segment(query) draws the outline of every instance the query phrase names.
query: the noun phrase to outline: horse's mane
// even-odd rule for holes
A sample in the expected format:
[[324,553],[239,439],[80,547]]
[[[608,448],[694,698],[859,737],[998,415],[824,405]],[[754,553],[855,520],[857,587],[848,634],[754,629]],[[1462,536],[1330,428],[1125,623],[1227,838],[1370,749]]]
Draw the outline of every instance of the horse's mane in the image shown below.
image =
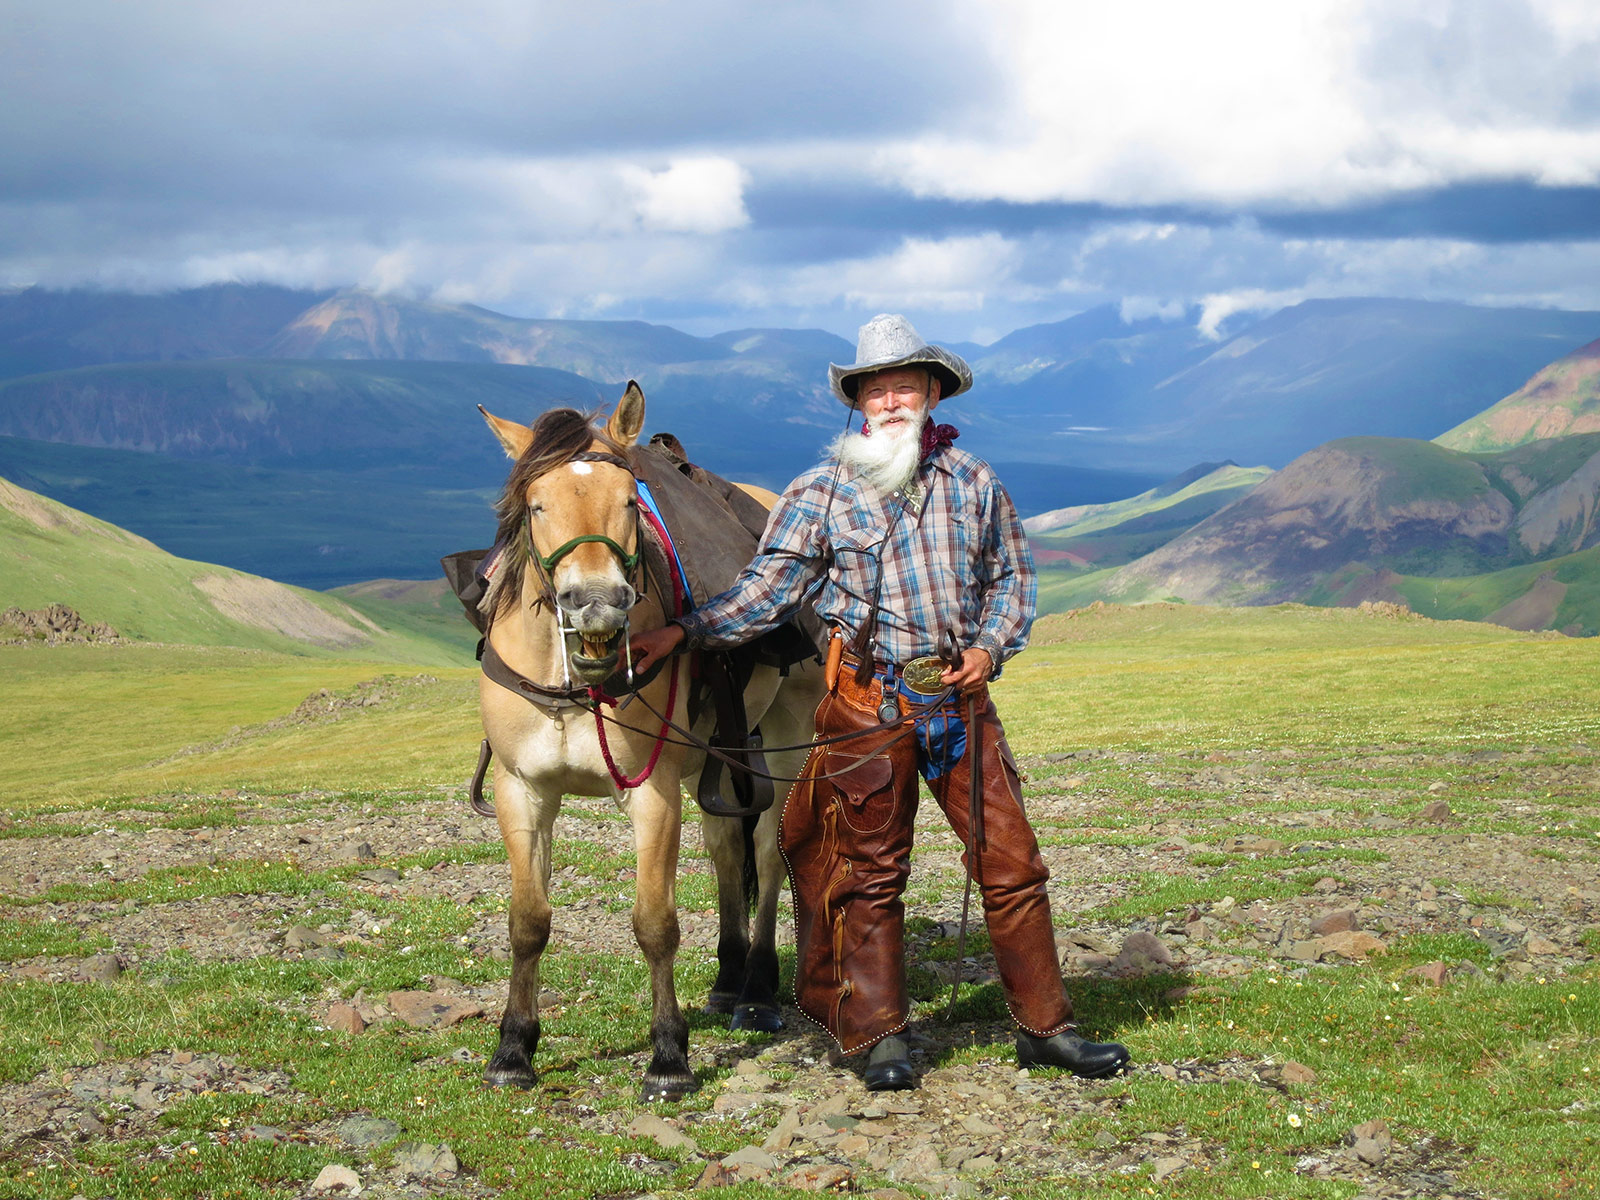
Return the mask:
[[514,464],[495,507],[498,523],[496,544],[503,547],[501,564],[479,609],[492,618],[513,607],[521,593],[524,576],[529,564],[529,540],[525,531],[527,523],[526,491],[533,481],[549,471],[568,462],[598,441],[608,451],[627,459],[628,450],[613,440],[597,424],[599,412],[582,413],[570,408],[558,408],[545,411],[532,426],[529,447]]

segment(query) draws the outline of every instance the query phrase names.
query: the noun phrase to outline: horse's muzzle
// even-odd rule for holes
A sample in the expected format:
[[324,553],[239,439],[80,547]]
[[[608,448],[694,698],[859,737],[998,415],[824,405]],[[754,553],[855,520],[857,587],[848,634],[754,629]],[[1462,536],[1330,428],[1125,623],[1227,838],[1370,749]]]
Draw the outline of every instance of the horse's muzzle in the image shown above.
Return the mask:
[[618,667],[621,638],[627,635],[627,612],[603,603],[591,603],[577,610],[566,610],[568,652],[573,671],[586,685],[597,686],[610,677]]

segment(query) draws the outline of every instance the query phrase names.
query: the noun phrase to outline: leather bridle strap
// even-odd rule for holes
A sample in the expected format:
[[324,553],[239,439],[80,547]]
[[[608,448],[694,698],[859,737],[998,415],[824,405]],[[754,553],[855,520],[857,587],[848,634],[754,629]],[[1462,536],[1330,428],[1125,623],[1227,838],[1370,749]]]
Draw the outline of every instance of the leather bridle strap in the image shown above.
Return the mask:
[[[509,666],[495,651],[492,645],[485,641],[481,664],[483,674],[494,683],[535,703],[543,702],[562,707],[570,706],[590,708],[590,690],[586,687],[560,688],[541,684],[528,678]],[[619,681],[625,685],[612,694],[620,696],[636,693],[653,682],[668,662],[662,658],[645,671],[634,676],[630,685],[623,676],[615,676],[606,682]]]
[[[983,819],[983,711],[979,708],[975,694],[966,698],[966,748],[970,761],[969,772],[967,868],[961,918],[958,930],[952,989],[946,1015],[947,1021],[953,1018],[960,983],[974,882],[981,886],[981,853],[986,847]],[[943,655],[953,669],[961,662],[961,652],[953,630],[947,630],[944,638]]]

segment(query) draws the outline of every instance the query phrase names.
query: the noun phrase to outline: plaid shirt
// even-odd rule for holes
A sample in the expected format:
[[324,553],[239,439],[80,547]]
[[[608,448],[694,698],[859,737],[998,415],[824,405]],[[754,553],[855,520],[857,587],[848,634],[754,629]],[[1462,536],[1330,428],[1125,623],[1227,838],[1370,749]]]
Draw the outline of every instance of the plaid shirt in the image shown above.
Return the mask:
[[741,644],[783,623],[811,598],[821,618],[844,629],[847,637],[860,629],[877,591],[880,611],[875,634],[877,659],[899,665],[919,656],[937,653],[944,629],[954,628],[960,646],[986,649],[996,668],[1024,647],[1035,615],[1036,581],[1030,552],[1011,500],[986,462],[947,445],[919,467],[917,478],[925,498],[919,511],[897,494],[884,499],[844,468],[833,491],[836,462],[826,461],[796,479],[773,508],[758,553],[732,586],[681,619],[691,649]]

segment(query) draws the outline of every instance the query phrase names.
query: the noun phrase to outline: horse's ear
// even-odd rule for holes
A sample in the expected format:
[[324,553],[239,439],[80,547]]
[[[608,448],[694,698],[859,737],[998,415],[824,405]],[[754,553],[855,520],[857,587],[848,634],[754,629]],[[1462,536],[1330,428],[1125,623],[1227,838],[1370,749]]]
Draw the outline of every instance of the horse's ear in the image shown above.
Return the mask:
[[645,397],[638,384],[630,380],[616,408],[607,422],[606,432],[615,441],[624,446],[634,446],[644,425],[645,407]]
[[529,427],[495,416],[484,409],[482,405],[477,405],[478,409],[512,461],[519,460],[532,442],[532,431]]

